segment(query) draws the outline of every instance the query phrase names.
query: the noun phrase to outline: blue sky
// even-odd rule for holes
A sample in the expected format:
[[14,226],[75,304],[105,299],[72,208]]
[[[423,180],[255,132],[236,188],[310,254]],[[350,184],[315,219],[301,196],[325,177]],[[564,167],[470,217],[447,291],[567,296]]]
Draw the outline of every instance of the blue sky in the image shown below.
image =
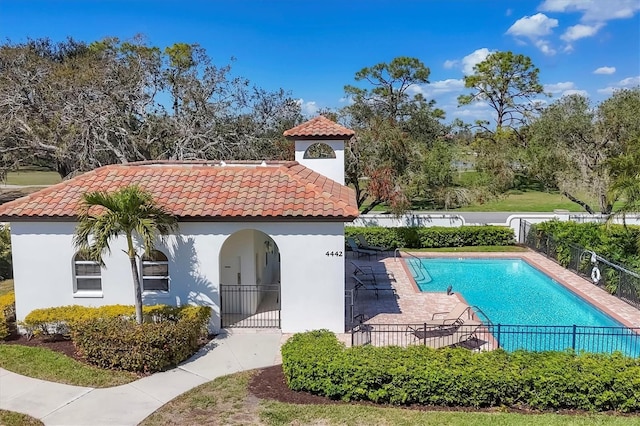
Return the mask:
[[640,85],[640,0],[507,0],[354,1],[338,0],[308,1],[161,1],[34,1],[0,0],[0,37],[16,42],[42,37],[60,40],[70,36],[87,42],[111,36],[125,39],[143,33],[151,44],[164,48],[176,42],[197,43],[205,48],[216,64],[224,65],[234,56],[233,72],[267,89],[285,89],[301,102],[305,113],[311,114],[320,107],[338,108],[345,104],[343,85],[354,83],[353,76],[358,69],[401,56],[417,57],[431,69],[430,84],[414,89],[424,93],[446,111],[448,119],[461,118],[470,122],[488,115],[487,107],[483,104],[458,108],[455,99],[463,92],[462,76],[491,51],[508,50],[529,56],[540,70],[541,81],[556,99],[567,93],[585,93],[595,102],[605,99],[617,88]]

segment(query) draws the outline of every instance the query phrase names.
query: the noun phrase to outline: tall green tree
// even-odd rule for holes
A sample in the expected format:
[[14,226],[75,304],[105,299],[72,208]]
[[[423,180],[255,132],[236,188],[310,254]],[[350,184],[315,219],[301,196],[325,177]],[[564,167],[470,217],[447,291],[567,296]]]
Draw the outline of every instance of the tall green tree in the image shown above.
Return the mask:
[[[472,90],[472,92],[458,97],[459,106],[467,105],[476,102],[486,102],[495,114],[495,132],[505,127],[516,129],[525,124],[540,107],[535,98],[544,93],[543,87],[539,81],[539,69],[534,66],[530,58],[524,55],[501,51],[490,54],[485,60],[473,66],[473,74],[464,77],[465,87]],[[477,125],[487,132],[493,134],[494,130],[487,121],[478,121]]]
[[429,146],[447,131],[440,121],[444,116],[443,111],[435,108],[433,101],[427,101],[421,92],[421,87],[427,83],[430,71],[418,58],[398,57],[389,62],[363,68],[355,74],[355,80],[362,86],[347,85],[344,92],[353,102],[341,111],[349,126],[355,130],[357,136],[348,143],[346,149],[346,182],[355,188],[358,203],[365,213],[381,203],[387,203],[396,213],[408,208],[408,195],[406,191],[412,175],[409,171],[417,169],[422,150],[421,145]]
[[141,282],[136,259],[137,253],[133,237],[139,237],[146,253],[153,251],[155,240],[160,236],[164,236],[178,228],[176,218],[171,215],[164,209],[156,204],[150,193],[136,186],[128,186],[113,192],[90,192],[83,195],[78,217],[78,224],[75,232],[74,243],[78,249],[86,253],[88,257],[104,264],[102,256],[106,253],[111,253],[110,244],[113,240],[121,236],[125,236],[127,243],[127,254],[129,259],[133,281],[136,319],[139,324],[143,322],[142,309],[142,297]]

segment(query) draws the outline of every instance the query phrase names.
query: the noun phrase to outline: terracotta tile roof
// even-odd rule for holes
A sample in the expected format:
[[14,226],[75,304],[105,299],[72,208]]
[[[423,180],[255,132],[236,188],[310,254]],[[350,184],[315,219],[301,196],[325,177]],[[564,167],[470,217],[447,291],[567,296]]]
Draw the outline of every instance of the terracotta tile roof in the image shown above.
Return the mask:
[[355,132],[332,121],[323,116],[319,116],[310,120],[284,132],[283,135],[289,138],[328,138],[350,138],[355,135]]
[[350,220],[358,216],[354,191],[305,167],[294,161],[264,163],[234,162],[223,166],[218,162],[148,162],[105,166],[0,206],[0,220],[11,221],[42,219],[74,219],[83,193],[93,191],[112,191],[131,184],[136,184],[152,193],[156,201],[180,219],[187,220],[222,221],[227,220],[256,220],[280,218],[309,218],[339,220]]

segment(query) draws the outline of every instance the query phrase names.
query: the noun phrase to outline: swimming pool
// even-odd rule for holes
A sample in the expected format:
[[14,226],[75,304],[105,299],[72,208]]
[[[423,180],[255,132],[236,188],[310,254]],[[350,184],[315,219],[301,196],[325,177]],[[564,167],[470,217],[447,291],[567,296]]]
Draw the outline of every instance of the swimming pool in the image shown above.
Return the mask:
[[[422,258],[406,260],[420,290],[426,292],[435,292],[446,291],[450,285],[453,291],[460,294],[469,304],[479,307],[494,324],[540,326],[541,331],[546,326],[556,326],[623,327],[620,323],[593,306],[521,259]],[[517,341],[510,345],[514,349],[521,347],[538,351],[540,345],[521,341]],[[623,352],[640,353],[640,342],[633,342],[633,348]],[[592,349],[586,344],[575,349]],[[566,347],[555,347],[552,349],[563,349]],[[621,344],[629,342],[612,342]],[[566,343],[557,343],[561,346]]]

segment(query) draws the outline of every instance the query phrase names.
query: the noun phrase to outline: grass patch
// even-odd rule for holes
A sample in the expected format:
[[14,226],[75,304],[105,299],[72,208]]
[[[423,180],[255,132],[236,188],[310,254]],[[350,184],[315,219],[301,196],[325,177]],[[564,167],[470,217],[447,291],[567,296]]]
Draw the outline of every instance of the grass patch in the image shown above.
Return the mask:
[[475,246],[453,247],[436,248],[410,249],[402,249],[403,251],[414,252],[524,252],[528,249],[523,247],[513,245],[515,246]]
[[[450,211],[499,212],[551,212],[556,209],[564,209],[573,212],[586,212],[579,205],[570,201],[569,199],[558,193],[552,193],[537,191],[513,191],[502,198],[490,201],[483,204],[474,204]],[[598,205],[591,204],[592,207],[597,209]],[[586,200],[589,202],[593,200]]]
[[247,393],[247,386],[254,372],[242,372],[220,378],[195,388],[171,401],[146,418],[140,425],[144,426],[198,424],[210,424],[213,418],[217,424],[234,425],[256,424],[277,425],[465,425],[531,425],[535,426],[558,425],[588,426],[595,425],[623,425],[640,424],[638,417],[627,417],[596,414],[567,415],[549,414],[539,414],[527,415],[515,413],[504,413],[428,411],[421,411],[392,407],[350,404],[313,405],[280,403],[275,401],[258,400]]
[[215,424],[236,425],[259,424],[258,410],[259,406],[256,401],[248,401],[247,385],[254,372],[248,371],[218,378],[193,389],[178,397],[163,406],[139,424],[142,426],[183,425],[211,424],[212,419],[215,419]]
[[264,403],[260,415],[261,419],[270,425],[310,424],[337,425],[392,425],[396,426],[429,425],[462,425],[466,426],[495,425],[533,426],[574,425],[628,425],[635,423],[628,417],[616,417],[604,415],[574,415],[540,414],[530,415],[511,413],[456,412],[434,411],[421,411],[389,407],[374,407],[366,405],[294,405],[270,401]]
[[17,171],[13,172],[8,172],[4,183],[10,185],[41,185],[43,186],[56,184],[61,182],[62,180],[60,176],[57,172],[49,171]]
[[0,409],[0,425],[7,426],[30,426],[43,425],[42,422],[30,416],[23,414],[15,412]]
[[106,370],[84,364],[64,355],[45,348],[16,345],[0,344],[0,367],[13,372],[33,378],[79,386],[96,387],[110,387],[130,383],[138,378],[134,373]]
[[8,279],[10,280],[5,280],[0,282],[0,296],[1,296],[8,293],[14,289],[14,283],[13,279]]

